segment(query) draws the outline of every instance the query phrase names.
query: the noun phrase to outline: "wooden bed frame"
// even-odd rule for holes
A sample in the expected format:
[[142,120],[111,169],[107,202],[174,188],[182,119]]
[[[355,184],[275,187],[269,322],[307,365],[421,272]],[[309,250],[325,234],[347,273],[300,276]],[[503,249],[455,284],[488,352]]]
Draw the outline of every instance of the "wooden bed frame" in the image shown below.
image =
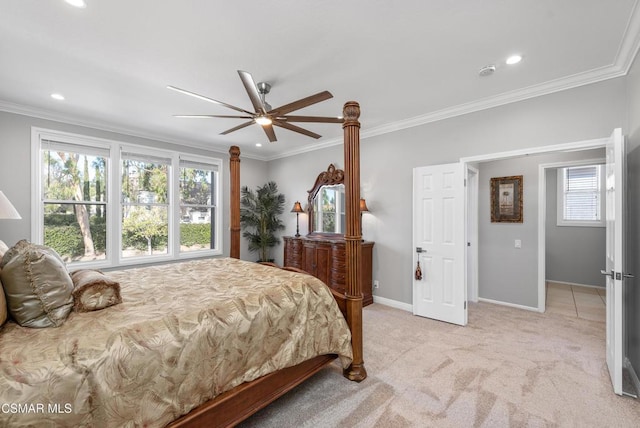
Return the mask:
[[[361,234],[359,205],[360,197],[360,150],[359,124],[360,108],[357,102],[350,101],[345,104],[343,110],[345,191],[346,205],[346,258],[347,266],[346,291],[344,295],[332,290],[334,296],[349,326],[352,336],[353,358],[352,364],[344,371],[344,376],[350,380],[360,382],[367,377],[363,359],[362,328],[362,308],[363,304],[362,287],[360,280]],[[210,400],[169,425],[173,428],[182,427],[221,427],[234,426],[278,398],[316,373],[335,359],[337,355],[322,355],[294,366],[266,375],[251,382],[245,383]],[[231,235],[230,256],[240,259],[240,149],[236,146],[232,146],[229,151],[230,155],[230,229]],[[284,268],[290,270],[297,270],[293,268]]]

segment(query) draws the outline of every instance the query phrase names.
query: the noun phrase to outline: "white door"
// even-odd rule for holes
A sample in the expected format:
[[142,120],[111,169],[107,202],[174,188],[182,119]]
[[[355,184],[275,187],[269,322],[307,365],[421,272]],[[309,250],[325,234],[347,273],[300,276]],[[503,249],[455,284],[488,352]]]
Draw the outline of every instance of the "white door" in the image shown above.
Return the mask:
[[467,325],[465,274],[465,203],[463,164],[459,163],[451,164],[414,168],[413,201],[413,228],[414,272],[419,261],[422,273],[422,279],[413,278],[413,314],[461,325]]
[[623,137],[620,129],[615,129],[606,146],[606,269],[602,273],[607,275],[606,284],[606,355],[607,363],[615,394],[622,394],[623,342],[623,297],[624,263],[624,233],[625,157],[625,150]]

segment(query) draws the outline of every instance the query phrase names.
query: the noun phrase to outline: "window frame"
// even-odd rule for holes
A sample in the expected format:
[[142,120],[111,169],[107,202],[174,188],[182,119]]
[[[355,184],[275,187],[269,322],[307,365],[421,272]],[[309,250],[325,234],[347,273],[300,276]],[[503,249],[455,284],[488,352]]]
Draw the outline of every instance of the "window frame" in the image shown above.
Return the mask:
[[[108,180],[106,212],[107,216],[106,229],[106,257],[102,260],[66,263],[71,268],[104,268],[166,262],[179,260],[223,255],[223,227],[224,216],[222,207],[224,190],[223,183],[224,172],[222,159],[213,157],[192,154],[187,152],[160,149],[113,140],[37,127],[31,127],[31,199],[32,203],[31,218],[31,241],[40,244],[44,243],[44,203],[42,191],[42,183],[43,141],[52,141],[109,151],[106,169]],[[132,152],[140,154],[171,159],[170,170],[168,178],[168,238],[166,254],[129,257],[122,257],[122,158],[122,152]],[[210,165],[217,170],[215,194],[215,214],[212,218],[215,232],[214,248],[180,252],[180,229],[179,225],[180,201],[179,185],[180,159],[186,159]]]
[[[557,168],[557,209],[556,222],[557,226],[582,227],[606,227],[605,208],[606,198],[606,188],[605,159],[599,159],[582,162],[578,161]],[[566,220],[564,217],[565,201],[565,176],[567,168],[573,168],[588,167],[591,166],[598,166],[600,178],[599,188],[599,220]]]

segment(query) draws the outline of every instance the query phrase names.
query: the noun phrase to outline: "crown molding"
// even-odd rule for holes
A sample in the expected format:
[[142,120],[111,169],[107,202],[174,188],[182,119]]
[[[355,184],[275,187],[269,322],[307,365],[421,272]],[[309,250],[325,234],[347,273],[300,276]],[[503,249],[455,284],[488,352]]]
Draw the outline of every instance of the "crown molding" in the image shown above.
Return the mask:
[[[115,133],[138,138],[158,141],[175,145],[203,150],[224,154],[228,152],[228,147],[224,146],[213,145],[208,147],[202,144],[173,139],[164,135],[121,127],[106,123],[81,119],[75,116],[63,114],[58,112],[12,103],[6,101],[0,100],[0,111],[53,121],[60,122],[71,125],[85,127],[102,131]],[[263,161],[268,161],[263,157],[249,155],[243,155],[243,158],[253,159]]]
[[631,15],[627,24],[623,38],[616,56],[615,63],[621,70],[623,70],[625,75],[628,73],[637,55],[640,48],[640,0],[636,0]]
[[[586,85],[624,76],[628,70],[624,70],[622,66],[612,65],[585,72],[520,89],[504,93],[472,102],[463,104],[375,127],[362,131],[360,136],[361,140],[431,123],[505,105]],[[269,161],[296,155],[342,144],[342,138],[335,138],[322,143],[269,157]]]

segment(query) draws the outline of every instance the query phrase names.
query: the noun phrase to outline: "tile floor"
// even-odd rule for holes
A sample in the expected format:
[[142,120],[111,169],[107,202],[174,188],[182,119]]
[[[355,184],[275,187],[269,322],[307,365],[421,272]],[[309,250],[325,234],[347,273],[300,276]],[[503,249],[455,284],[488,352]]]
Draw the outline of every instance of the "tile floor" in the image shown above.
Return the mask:
[[606,309],[605,305],[606,291],[604,288],[595,288],[559,283],[548,281],[546,293],[546,312],[553,313],[595,321],[605,322],[606,316]]

